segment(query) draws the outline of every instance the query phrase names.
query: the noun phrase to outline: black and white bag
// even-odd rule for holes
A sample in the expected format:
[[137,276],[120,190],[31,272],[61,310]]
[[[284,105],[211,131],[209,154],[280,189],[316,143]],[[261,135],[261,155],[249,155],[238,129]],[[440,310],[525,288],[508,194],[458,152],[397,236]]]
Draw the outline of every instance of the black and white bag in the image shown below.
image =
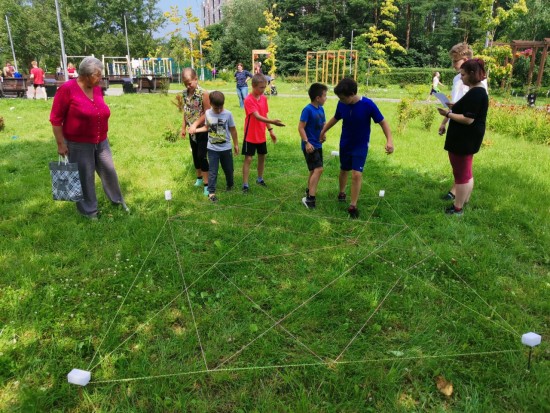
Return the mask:
[[49,162],[49,166],[52,182],[52,192],[54,200],[77,202],[83,200],[83,196],[77,163],[69,163],[67,157],[61,158],[60,155],[58,162]]

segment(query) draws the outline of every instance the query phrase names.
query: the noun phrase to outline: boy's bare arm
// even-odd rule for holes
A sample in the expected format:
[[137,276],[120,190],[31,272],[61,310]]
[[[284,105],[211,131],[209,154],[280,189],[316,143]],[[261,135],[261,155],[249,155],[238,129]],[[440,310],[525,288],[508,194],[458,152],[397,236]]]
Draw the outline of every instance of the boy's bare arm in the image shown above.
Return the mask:
[[326,141],[326,134],[338,121],[333,117],[327,122],[325,124],[321,131],[320,136],[320,142],[322,143]]
[[253,116],[258,120],[264,123],[269,124],[274,124],[272,125],[283,127],[287,125],[283,124],[281,120],[277,119],[271,119],[261,116],[258,111],[256,111],[251,114]]
[[208,131],[208,126],[206,125],[202,125],[204,126],[195,129],[195,133],[209,132]]
[[394,147],[392,135],[390,127],[388,122],[384,119],[379,123],[381,127],[386,138],[386,141],[385,150],[387,154],[390,154],[394,152]]
[[237,131],[236,127],[231,127],[229,128],[233,143],[234,153],[236,155],[240,154],[239,153],[239,148]]
[[306,152],[311,153],[314,151],[314,147],[309,143],[306,132],[305,131],[306,122],[302,121],[300,121],[298,127],[298,131],[302,141],[305,143],[305,148]]

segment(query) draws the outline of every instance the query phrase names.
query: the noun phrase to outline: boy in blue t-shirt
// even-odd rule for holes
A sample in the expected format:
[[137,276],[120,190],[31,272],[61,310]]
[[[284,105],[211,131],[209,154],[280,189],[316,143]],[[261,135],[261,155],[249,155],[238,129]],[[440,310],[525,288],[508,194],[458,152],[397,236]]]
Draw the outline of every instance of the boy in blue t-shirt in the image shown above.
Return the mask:
[[232,113],[224,108],[224,102],[225,98],[222,92],[214,91],[209,94],[211,109],[206,110],[205,115],[205,126],[201,128],[197,128],[197,132],[208,132],[208,136],[207,151],[209,164],[208,181],[208,186],[209,200],[215,203],[219,200],[216,196],[216,187],[219,166],[220,162],[226,178],[227,191],[233,189],[234,183],[234,167],[232,153],[232,149],[237,156],[239,153],[239,149],[237,132]]
[[303,110],[301,114],[298,129],[301,139],[301,147],[304,154],[309,172],[308,183],[306,189],[306,197],[302,198],[302,202],[306,208],[311,209],[316,208],[316,192],[319,180],[323,171],[323,161],[322,144],[320,140],[320,134],[326,121],[325,114],[323,106],[327,98],[327,86],[319,83],[313,83],[309,88],[308,92],[311,102]]
[[332,128],[339,120],[343,120],[342,131],[340,141],[340,167],[338,200],[345,203],[346,197],[345,190],[349,171],[352,170],[351,200],[348,212],[352,219],[358,218],[359,214],[357,204],[362,183],[362,175],[368,152],[370,137],[370,129],[371,119],[380,125],[386,138],[385,152],[390,155],[394,150],[392,134],[388,123],[372,100],[357,95],[357,84],[353,79],[345,78],[338,83],[334,90],[339,99],[335,114],[325,125],[320,135],[320,142],[326,141],[326,132]]

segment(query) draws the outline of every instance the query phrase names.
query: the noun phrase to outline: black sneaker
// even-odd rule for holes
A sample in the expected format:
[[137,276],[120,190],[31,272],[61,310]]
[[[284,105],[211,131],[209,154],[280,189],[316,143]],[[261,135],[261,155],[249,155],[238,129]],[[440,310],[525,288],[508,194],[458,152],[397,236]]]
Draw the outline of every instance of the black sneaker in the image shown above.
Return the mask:
[[217,199],[216,195],[212,194],[213,195],[209,195],[208,199],[213,203],[214,203],[218,202],[218,197]]
[[359,216],[359,212],[356,206],[350,205],[348,209],[348,212],[351,219],[357,219]]
[[445,213],[449,215],[463,215],[464,213],[463,208],[458,210],[453,204],[445,209]]
[[455,199],[455,195],[451,192],[449,191],[448,193],[441,197],[443,198],[440,199],[445,200],[453,200]]
[[313,209],[316,208],[316,204],[315,200],[308,199],[308,197],[303,197],[302,200],[303,205],[307,208],[309,209]]
[[257,179],[256,183],[261,186],[266,187],[267,187],[267,186],[264,180],[258,181]]
[[345,192],[340,192],[338,195],[338,201],[341,202],[345,202],[346,200],[346,196]]
[[248,194],[249,192],[249,186],[243,186],[242,189],[243,194]]

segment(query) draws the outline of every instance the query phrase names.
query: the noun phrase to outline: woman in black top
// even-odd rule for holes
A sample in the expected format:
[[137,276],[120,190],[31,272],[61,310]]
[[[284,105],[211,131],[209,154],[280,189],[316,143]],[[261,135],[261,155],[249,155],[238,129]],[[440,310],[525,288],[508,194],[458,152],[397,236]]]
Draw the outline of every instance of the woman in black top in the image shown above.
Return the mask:
[[445,210],[447,214],[462,214],[464,204],[468,202],[473,189],[474,183],[472,169],[473,155],[479,151],[485,132],[486,120],[488,109],[488,95],[481,82],[486,76],[483,59],[470,59],[462,65],[460,71],[463,83],[470,88],[462,98],[452,106],[452,111],[445,108],[437,108],[440,114],[450,119],[444,149],[448,151],[449,157],[453,172],[456,188],[456,197],[453,204]]

